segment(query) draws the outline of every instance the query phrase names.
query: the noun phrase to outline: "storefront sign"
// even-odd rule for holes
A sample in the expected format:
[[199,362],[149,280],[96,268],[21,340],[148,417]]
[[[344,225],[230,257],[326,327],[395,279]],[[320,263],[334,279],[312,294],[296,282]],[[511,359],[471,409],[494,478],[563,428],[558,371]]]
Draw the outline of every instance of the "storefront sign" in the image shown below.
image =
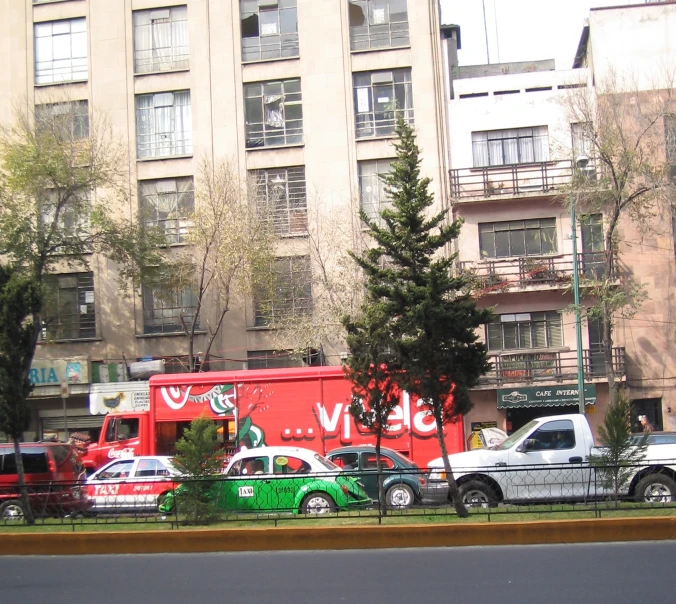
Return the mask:
[[94,415],[99,414],[105,414],[111,411],[149,411],[150,407],[149,400],[149,386],[147,381],[141,381],[137,382],[103,383],[91,385],[90,398],[90,413]]
[[[515,388],[497,389],[497,408],[503,408],[554,406],[575,405],[579,402],[579,392],[576,385],[567,385],[565,386],[550,386]],[[584,386],[585,405],[593,405],[596,401],[596,384],[589,384]]]
[[87,357],[73,357],[73,358],[42,360],[33,360],[29,374],[29,379],[32,385],[37,386],[56,386],[60,388],[60,384],[64,383],[71,384],[85,384],[89,383],[89,374],[88,361]]

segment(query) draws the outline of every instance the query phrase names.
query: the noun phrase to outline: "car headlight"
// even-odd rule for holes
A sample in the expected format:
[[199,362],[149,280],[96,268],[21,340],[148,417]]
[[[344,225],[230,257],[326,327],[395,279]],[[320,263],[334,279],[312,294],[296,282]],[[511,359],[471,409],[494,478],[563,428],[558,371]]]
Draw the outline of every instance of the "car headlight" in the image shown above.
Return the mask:
[[446,480],[446,472],[441,470],[437,471],[434,471],[430,472],[429,476],[429,480],[434,481],[439,481]]

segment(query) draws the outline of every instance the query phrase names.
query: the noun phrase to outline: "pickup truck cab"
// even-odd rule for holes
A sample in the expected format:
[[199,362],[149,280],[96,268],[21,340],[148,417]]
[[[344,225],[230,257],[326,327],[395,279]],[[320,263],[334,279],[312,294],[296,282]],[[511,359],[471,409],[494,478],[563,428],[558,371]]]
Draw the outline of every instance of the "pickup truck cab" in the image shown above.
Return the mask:
[[[448,455],[462,497],[466,505],[492,506],[502,502],[519,502],[584,501],[602,498],[609,495],[595,476],[595,472],[588,462],[589,455],[594,451],[593,435],[585,416],[576,414],[545,417],[532,420],[495,447]],[[623,496],[646,502],[676,502],[676,445],[660,445],[648,445],[645,456],[628,482]],[[430,480],[445,480],[443,458],[430,461]]]

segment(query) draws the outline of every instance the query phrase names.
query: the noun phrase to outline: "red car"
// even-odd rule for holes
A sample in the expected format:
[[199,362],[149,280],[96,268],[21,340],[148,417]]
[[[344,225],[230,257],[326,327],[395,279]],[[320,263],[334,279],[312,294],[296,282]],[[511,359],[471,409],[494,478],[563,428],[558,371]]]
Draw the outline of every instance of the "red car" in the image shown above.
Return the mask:
[[[81,513],[87,510],[88,504],[82,485],[84,475],[79,464],[76,452],[70,444],[62,443],[21,443],[20,448],[31,507],[34,515],[38,517],[53,516],[63,516]],[[12,443],[2,443],[0,447],[0,522],[11,520],[22,520],[24,516],[24,504],[20,494],[14,447]]]
[[172,458],[165,456],[140,456],[112,461],[98,470],[87,479],[86,488],[93,512],[118,512],[157,511],[164,501],[166,496],[179,484],[172,479],[179,475],[172,463]]

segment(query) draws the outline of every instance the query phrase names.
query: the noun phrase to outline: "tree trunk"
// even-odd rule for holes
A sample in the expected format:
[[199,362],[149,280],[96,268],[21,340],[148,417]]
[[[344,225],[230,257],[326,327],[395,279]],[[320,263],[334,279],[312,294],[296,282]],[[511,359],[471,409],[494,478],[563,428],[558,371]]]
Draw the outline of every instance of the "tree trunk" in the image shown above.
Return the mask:
[[449,492],[455,509],[458,516],[462,518],[469,518],[469,513],[460,496],[457,484],[454,478],[452,468],[449,460],[443,433],[443,425],[441,413],[440,403],[435,402],[434,414],[438,439],[447,480],[449,488]]
[[378,430],[376,434],[376,444],[375,446],[377,470],[377,477],[378,497],[380,514],[383,516],[387,516],[387,507],[384,495],[382,466],[381,463],[381,443],[382,435],[381,430]]
[[23,462],[20,449],[20,439],[16,436],[13,440],[14,446],[15,459],[19,483],[19,488],[24,511],[24,522],[29,525],[34,525],[35,523],[28,490],[25,479],[25,474]]
[[602,291],[601,309],[602,313],[603,347],[606,375],[608,383],[609,393],[609,401],[613,402],[617,390],[615,370],[613,363],[613,337],[612,328],[613,322],[612,309],[609,308],[607,297],[612,286],[611,283],[614,278],[614,272],[613,237],[619,217],[619,211],[615,211],[612,217],[604,238],[604,273],[603,277],[605,281]]

